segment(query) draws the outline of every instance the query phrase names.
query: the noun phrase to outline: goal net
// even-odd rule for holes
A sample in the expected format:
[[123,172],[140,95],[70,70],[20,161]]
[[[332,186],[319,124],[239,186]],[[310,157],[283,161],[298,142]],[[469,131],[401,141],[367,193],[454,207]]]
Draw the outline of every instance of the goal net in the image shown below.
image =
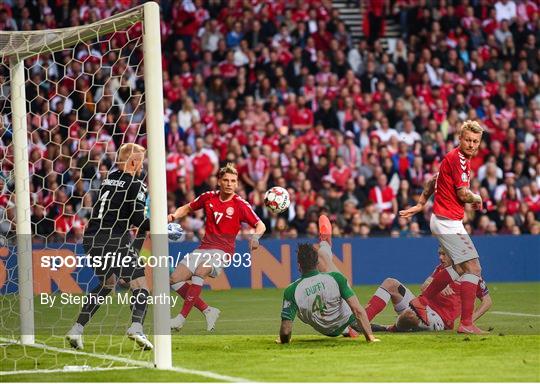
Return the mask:
[[[114,168],[118,148],[125,143],[137,143],[148,149],[142,178],[149,186],[152,236],[166,236],[166,192],[158,182],[165,178],[160,34],[158,4],[151,2],[90,25],[56,30],[25,32],[0,32],[0,334],[1,374],[33,370],[111,369],[134,366],[170,367],[169,305],[162,301],[148,307],[144,331],[155,347],[153,352],[141,350],[125,335],[131,321],[131,307],[117,297],[129,298],[130,293],[125,281],[119,280],[113,289],[111,302],[105,302],[85,328],[83,352],[71,350],[65,336],[76,320],[84,297],[100,283],[92,268],[83,262],[82,235],[97,199],[101,183]],[[152,295],[169,294],[168,269],[164,265],[154,268],[146,267],[146,276]],[[153,241],[151,252],[156,255],[168,255],[167,241]]]

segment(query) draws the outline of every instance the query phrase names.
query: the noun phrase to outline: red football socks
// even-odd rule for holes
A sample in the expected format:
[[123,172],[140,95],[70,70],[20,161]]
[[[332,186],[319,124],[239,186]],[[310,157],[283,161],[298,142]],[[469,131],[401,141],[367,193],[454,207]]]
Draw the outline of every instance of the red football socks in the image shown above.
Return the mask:
[[[199,297],[202,291],[202,286],[193,284],[184,284],[177,292],[185,299],[182,309],[180,313],[186,319],[193,306],[202,311],[209,306]],[[180,291],[185,287],[187,287],[185,291],[185,297]]]
[[[208,304],[199,296],[195,301],[194,303],[194,307],[201,311],[201,312],[208,308]],[[185,300],[189,287],[192,285],[188,283],[184,283],[176,292]]]
[[477,286],[479,281],[479,277],[475,275],[467,273],[462,276],[461,281],[461,325],[468,326],[472,325],[472,317],[474,309],[474,304],[476,296]]
[[365,308],[368,318],[370,321],[385,308],[390,298],[390,294],[383,288],[379,287],[368,303]]

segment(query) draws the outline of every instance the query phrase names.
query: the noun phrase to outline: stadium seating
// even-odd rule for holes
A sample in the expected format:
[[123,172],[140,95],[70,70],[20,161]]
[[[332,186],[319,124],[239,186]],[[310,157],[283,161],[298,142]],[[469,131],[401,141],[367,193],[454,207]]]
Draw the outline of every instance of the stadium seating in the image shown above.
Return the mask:
[[[375,40],[371,46],[364,40],[353,46],[329,0],[161,1],[167,158],[167,185],[170,210],[215,185],[215,165],[231,161],[237,165],[242,183],[238,193],[252,203],[273,237],[286,238],[314,235],[319,213],[331,216],[337,236],[420,236],[429,232],[426,212],[410,223],[397,218],[396,211],[415,203],[427,178],[436,172],[444,154],[455,146],[460,123],[467,119],[480,120],[487,132],[479,152],[472,160],[472,189],[484,197],[483,211],[466,210],[465,227],[473,234],[540,234],[540,115],[539,10],[534,1],[519,1],[513,15],[493,1],[448,1],[446,6],[423,7],[414,2],[398,1],[394,10],[397,20],[403,20],[401,35],[387,51]],[[77,125],[96,94],[83,78],[80,93],[69,93],[69,83],[48,92],[50,109],[40,115],[29,115],[28,125],[33,131],[31,151],[34,232],[46,237],[66,234],[78,239],[95,197],[85,193],[114,162],[106,156],[125,141],[146,142],[145,137],[134,135],[130,125],[139,123],[145,114],[139,106],[123,102],[123,95],[141,93],[139,82],[111,84],[114,100],[107,116]],[[136,1],[39,1],[39,6],[23,1],[4,1],[0,6],[0,29],[19,30],[58,28],[90,23],[132,6]],[[9,222],[13,217],[10,134],[0,123],[0,154],[3,158],[0,181],[0,233],[14,231]],[[93,129],[99,137],[80,146],[62,147],[62,156],[75,159],[48,161],[57,150],[43,133],[60,124],[67,127],[65,135],[77,134],[78,129]],[[292,201],[290,211],[273,218],[263,207],[261,195],[272,184],[289,188]],[[55,77],[52,57],[43,56],[43,66]],[[102,57],[102,65],[120,65],[116,57]],[[183,223],[187,229],[197,229],[197,216]],[[47,81],[37,72],[31,82],[42,85]],[[76,173],[70,164],[84,167]],[[85,47],[78,47],[83,61]]]

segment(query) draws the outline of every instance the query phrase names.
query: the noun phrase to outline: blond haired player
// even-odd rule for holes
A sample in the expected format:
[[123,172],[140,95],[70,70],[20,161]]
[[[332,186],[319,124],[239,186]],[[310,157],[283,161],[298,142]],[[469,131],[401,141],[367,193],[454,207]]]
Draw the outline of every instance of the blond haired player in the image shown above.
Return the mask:
[[448,153],[442,161],[438,174],[427,182],[417,205],[399,212],[400,216],[408,218],[422,211],[429,197],[434,194],[433,213],[431,217],[430,226],[432,232],[438,239],[441,245],[452,260],[454,265],[447,267],[434,274],[432,281],[422,294],[410,302],[411,307],[424,324],[428,325],[429,321],[426,307],[427,303],[449,284],[456,280],[461,279],[461,319],[458,332],[463,333],[480,334],[484,332],[473,324],[473,313],[477,287],[481,278],[481,269],[478,254],[472,242],[463,225],[464,207],[466,203],[472,204],[474,209],[480,209],[482,205],[482,198],[470,190],[470,159],[477,153],[482,137],[483,129],[477,121],[467,120],[462,124],[459,135],[459,146]]
[[[180,330],[183,326],[188,315],[200,296],[205,277],[217,277],[229,260],[234,254],[236,237],[243,222],[248,224],[255,229],[250,246],[252,250],[258,248],[259,244],[258,240],[264,233],[266,229],[264,224],[255,213],[249,203],[234,192],[238,186],[238,173],[233,164],[229,163],[218,171],[218,190],[206,192],[197,197],[194,201],[178,208],[173,214],[168,215],[168,222],[178,220],[199,209],[204,209],[206,215],[205,234],[198,248],[184,257],[182,261],[176,267],[170,278],[171,285],[182,288],[186,281],[191,279],[191,283],[187,289],[183,306],[180,314],[171,319],[171,329]],[[212,329],[219,314],[219,310],[214,310],[208,327]]]

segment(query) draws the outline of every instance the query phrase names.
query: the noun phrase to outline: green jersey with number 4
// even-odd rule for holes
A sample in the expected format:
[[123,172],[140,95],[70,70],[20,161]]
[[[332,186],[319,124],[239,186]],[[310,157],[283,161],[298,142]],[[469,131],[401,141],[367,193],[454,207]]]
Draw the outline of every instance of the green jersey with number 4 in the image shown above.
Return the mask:
[[351,323],[356,320],[346,300],[355,295],[348,283],[346,277],[338,272],[322,273],[314,271],[304,275],[286,288],[284,294],[281,316],[282,320],[294,320],[296,314],[305,323],[311,326],[320,333],[329,336],[338,336]]

